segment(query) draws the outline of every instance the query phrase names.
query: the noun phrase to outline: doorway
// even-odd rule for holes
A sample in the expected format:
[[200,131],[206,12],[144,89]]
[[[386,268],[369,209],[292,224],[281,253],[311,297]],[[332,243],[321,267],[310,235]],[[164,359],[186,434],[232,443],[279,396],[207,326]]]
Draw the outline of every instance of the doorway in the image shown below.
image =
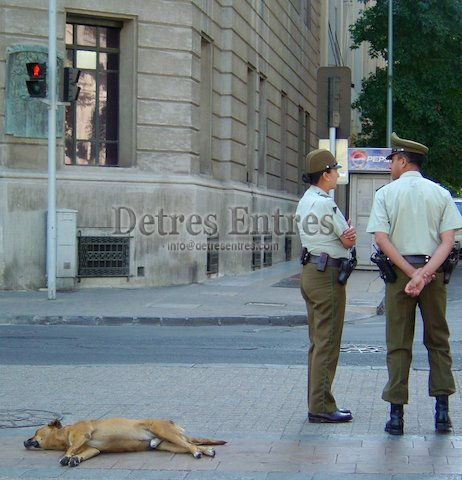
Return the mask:
[[373,235],[366,232],[366,230],[375,193],[382,186],[390,182],[390,173],[361,173],[350,174],[350,194],[349,198],[350,212],[350,218],[357,231],[357,240],[356,245],[358,260],[357,268],[362,269],[376,269],[376,266],[370,261],[370,257],[373,252]]

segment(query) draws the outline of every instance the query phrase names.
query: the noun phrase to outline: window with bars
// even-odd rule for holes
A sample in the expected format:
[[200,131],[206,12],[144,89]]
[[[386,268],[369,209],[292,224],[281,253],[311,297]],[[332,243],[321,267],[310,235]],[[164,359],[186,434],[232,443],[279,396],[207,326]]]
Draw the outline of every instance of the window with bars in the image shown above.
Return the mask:
[[81,74],[78,84],[81,90],[77,101],[66,107],[65,126],[65,164],[73,165],[119,166],[119,78],[120,34],[122,23],[117,21],[68,16],[65,35],[66,45],[66,55],[65,66],[81,69]]

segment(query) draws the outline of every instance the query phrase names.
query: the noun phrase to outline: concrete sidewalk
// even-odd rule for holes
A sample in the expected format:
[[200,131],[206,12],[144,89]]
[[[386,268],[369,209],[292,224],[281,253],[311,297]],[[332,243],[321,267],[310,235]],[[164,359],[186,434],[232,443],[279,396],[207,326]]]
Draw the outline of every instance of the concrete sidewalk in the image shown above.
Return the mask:
[[[405,407],[405,436],[395,438],[383,432],[389,405],[380,399],[387,376],[386,368],[339,366],[334,384],[334,392],[339,405],[351,408],[354,422],[338,425],[308,423],[306,401],[306,367],[292,366],[228,364],[58,365],[49,366],[29,365],[0,365],[0,480],[55,478],[89,480],[346,480],[462,480],[462,402],[460,392],[462,372],[455,367],[457,390],[450,403],[454,434],[435,435],[433,421],[433,400],[427,396],[427,371],[412,369],[410,380],[410,404]],[[301,267],[295,262],[289,262],[244,275],[211,279],[203,284],[169,287],[132,289],[90,289],[58,293],[57,301],[48,301],[46,292],[0,292],[1,323],[62,323],[90,325],[153,324],[190,325],[248,323],[295,325],[306,323],[305,305],[299,293],[297,275]],[[81,419],[117,416],[170,418],[183,426],[188,434],[225,439],[229,444],[217,448],[217,457],[194,460],[191,455],[148,452],[100,455],[76,468],[59,467],[60,452],[26,450],[21,443],[33,434],[36,427],[49,421],[54,415],[62,417],[65,425]],[[355,271],[348,284],[346,322],[375,316],[375,309],[382,299],[384,287],[376,272]],[[454,325],[453,340],[462,340],[458,287],[454,284],[449,292],[448,321]]]
[[[299,262],[295,260],[241,275],[213,278],[203,283],[177,286],[142,288],[91,288],[57,293],[57,300],[47,300],[47,291],[0,291],[1,320],[7,323],[47,324],[60,323],[89,325],[94,324],[114,325],[131,323],[177,325],[220,325],[242,323],[293,325],[306,323],[306,308],[298,287]],[[354,271],[348,282],[347,295],[348,302],[346,320],[374,314],[383,296],[384,284],[375,271]]]
[[[21,424],[33,424],[35,419],[55,413],[62,416],[65,424],[84,418],[96,418],[112,416],[169,418],[181,424],[189,434],[228,440],[228,444],[217,448],[217,457],[195,460],[191,455],[154,452],[103,454],[73,468],[59,466],[60,452],[26,450],[21,443],[33,433],[34,427],[0,429],[0,479],[39,479],[52,478],[97,480],[106,479],[185,480],[361,480],[462,479],[462,437],[460,433],[462,410],[460,391],[451,397],[451,414],[455,429],[454,435],[436,435],[433,429],[433,401],[426,394],[427,371],[411,371],[410,403],[405,409],[405,436],[392,438],[382,430],[389,406],[379,398],[387,376],[385,368],[357,367],[339,367],[334,389],[338,402],[354,411],[354,419],[351,423],[335,425],[308,423],[306,417],[306,368],[285,366],[205,365],[117,365],[57,366],[0,366],[2,382],[0,422],[27,411],[28,418]],[[462,372],[455,372],[458,385],[462,379]]]

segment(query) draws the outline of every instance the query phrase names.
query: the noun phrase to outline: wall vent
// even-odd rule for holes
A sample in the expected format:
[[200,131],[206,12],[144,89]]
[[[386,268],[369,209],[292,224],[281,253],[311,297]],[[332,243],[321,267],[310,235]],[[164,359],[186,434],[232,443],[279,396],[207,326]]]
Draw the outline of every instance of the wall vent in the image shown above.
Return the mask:
[[261,236],[253,236],[252,239],[252,243],[253,247],[252,252],[252,264],[251,266],[252,270],[260,269],[261,267]]
[[292,258],[292,238],[287,233],[285,236],[285,259],[286,261],[290,261]]
[[272,265],[272,235],[266,235],[264,236],[263,255],[263,267],[267,267]]
[[129,276],[129,262],[130,258],[129,251],[129,247],[130,237],[93,236],[78,236],[78,277],[118,277]]
[[219,239],[217,235],[213,237],[207,237],[207,268],[206,272],[208,276],[209,275],[218,274],[219,268],[219,256],[218,243]]

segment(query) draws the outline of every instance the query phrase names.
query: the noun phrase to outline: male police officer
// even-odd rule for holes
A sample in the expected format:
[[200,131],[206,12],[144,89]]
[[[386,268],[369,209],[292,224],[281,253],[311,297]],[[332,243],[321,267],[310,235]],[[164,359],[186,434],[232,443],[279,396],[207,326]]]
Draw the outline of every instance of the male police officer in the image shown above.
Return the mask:
[[338,362],[345,310],[345,286],[338,283],[339,267],[343,259],[348,257],[348,248],[352,247],[357,239],[355,229],[349,225],[328,192],[336,187],[340,167],[329,150],[319,149],[309,153],[306,158],[304,179],[310,186],[299,203],[296,213],[296,218],[302,246],[306,249],[303,269],[301,275],[301,291],[307,305],[310,346],[308,357],[308,420],[313,423],[334,423],[351,421],[352,417],[350,410],[338,409],[331,391],[331,387]]
[[427,349],[430,366],[429,383],[429,395],[436,397],[435,427],[438,432],[450,431],[451,424],[448,412],[448,396],[456,391],[451,369],[451,357],[449,343],[449,331],[445,316],[446,302],[446,289],[440,267],[454,246],[454,230],[462,227],[462,220],[448,191],[421,175],[420,170],[428,150],[425,145],[400,138],[392,133],[391,174],[393,181],[376,192],[368,225],[367,231],[375,234],[375,242],[394,265],[393,269],[398,277],[393,283],[386,283],[386,327],[388,382],[383,391],[382,398],[391,404],[390,418],[384,430],[393,435],[403,435],[403,404],[408,404],[408,380],[411,361],[415,321],[415,311],[418,303],[422,315],[424,326],[424,343]]

